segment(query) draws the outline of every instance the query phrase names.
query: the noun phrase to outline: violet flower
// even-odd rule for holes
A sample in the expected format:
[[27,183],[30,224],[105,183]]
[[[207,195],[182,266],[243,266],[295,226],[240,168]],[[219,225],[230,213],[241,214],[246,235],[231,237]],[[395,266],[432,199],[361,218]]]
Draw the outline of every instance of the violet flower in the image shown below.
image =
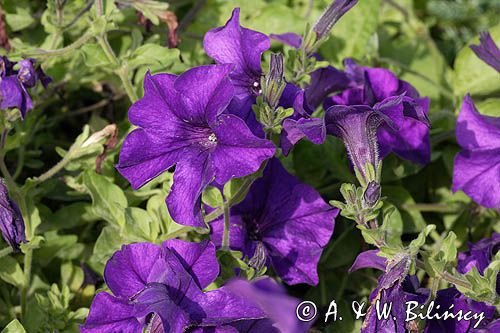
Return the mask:
[[229,75],[235,88],[235,97],[228,108],[228,112],[236,115],[245,120],[249,127],[254,133],[258,134],[262,131],[253,111],[251,106],[255,103],[257,96],[261,94],[261,78],[262,74],[261,63],[261,54],[270,48],[270,40],[266,35],[256,31],[242,27],[239,22],[239,18],[240,8],[235,8],[230,19],[227,22],[225,26],[212,29],[206,33],[203,41],[203,45],[207,54],[219,64],[233,64],[233,69]]
[[16,203],[9,197],[7,188],[3,180],[0,178],[0,229],[4,239],[12,248],[16,252],[20,252],[20,243],[26,243],[25,228],[24,221],[20,211]]
[[176,332],[197,331],[204,332],[212,329],[216,331],[231,332],[230,328],[248,321],[247,325],[264,326],[269,320],[264,311],[224,287],[206,292],[202,291],[219,275],[219,267],[215,254],[215,247],[209,242],[191,243],[173,239],[165,242],[160,246],[149,243],[142,243],[126,245],[107,262],[104,273],[105,280],[113,295],[103,292],[98,293],[93,301],[85,324],[81,326],[81,332],[141,332],[146,328],[155,332]]
[[454,162],[453,181],[453,191],[461,190],[479,204],[489,208],[500,208],[500,118],[481,115],[476,108],[470,95],[466,95],[464,99],[460,113],[458,117],[456,128],[456,136],[458,144],[462,147],[462,151],[457,155]]
[[[334,229],[334,218],[338,215],[338,210],[329,206],[313,188],[300,182],[297,178],[289,174],[277,159],[271,159],[265,169],[262,178],[255,181],[245,199],[239,204],[231,208],[229,242],[230,248],[243,252],[243,256],[253,257],[259,244],[267,257],[268,265],[272,266],[275,272],[288,284],[307,283],[313,285],[318,284],[317,265],[323,249],[329,241]],[[223,217],[211,223],[212,233],[211,237],[216,245],[221,245],[223,233]]]
[[500,50],[493,40],[491,36],[488,32],[481,32],[480,35],[480,45],[470,45],[470,47],[477,56],[478,57],[497,71],[500,72]]
[[[0,85],[1,97],[0,108],[5,109],[15,108],[19,109],[22,118],[24,118],[27,112],[33,108],[33,103],[27,89],[35,86],[37,81],[39,80],[45,88],[51,81],[50,77],[46,76],[39,65],[35,70],[35,59],[25,59],[18,62],[19,63],[10,62],[6,56],[2,56],[0,59],[0,76],[1,80]],[[13,69],[17,66],[20,69]]]
[[130,133],[124,141],[117,168],[122,175],[129,180],[133,188],[137,189],[175,164],[174,182],[167,200],[167,205],[172,218],[179,224],[201,227],[205,226],[201,212],[201,194],[205,187],[214,180],[222,185],[232,178],[238,178],[256,172],[263,161],[274,155],[275,148],[272,142],[254,136],[242,119],[232,115],[223,113],[232,99],[234,89],[227,76],[232,69],[232,65],[211,65],[193,68],[178,76],[168,74],[146,75],[144,82],[144,97],[132,105],[129,111],[129,120],[139,128]]

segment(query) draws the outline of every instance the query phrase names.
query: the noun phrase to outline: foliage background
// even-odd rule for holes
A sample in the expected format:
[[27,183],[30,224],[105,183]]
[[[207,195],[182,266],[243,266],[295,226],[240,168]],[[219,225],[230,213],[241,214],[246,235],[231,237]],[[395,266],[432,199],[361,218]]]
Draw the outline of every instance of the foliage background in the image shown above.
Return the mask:
[[[137,95],[142,96],[142,79],[146,71],[179,73],[193,66],[209,63],[200,41],[207,30],[224,24],[234,7],[241,7],[243,26],[267,33],[304,32],[306,22],[314,22],[329,1],[323,0],[255,0],[251,1],[197,0],[169,0],[168,8],[178,19],[179,48],[169,48],[167,22],[158,17],[167,7],[142,7],[132,0],[116,1],[120,9],[111,11],[115,4],[106,1],[106,10],[113,23],[104,27],[119,62],[110,61],[92,38],[73,49],[72,45],[86,34],[103,28],[93,18],[92,1],[71,0],[61,7],[61,1],[3,0],[1,4],[12,54],[34,56],[54,80],[47,90],[40,88],[32,93],[36,105],[23,122],[17,120],[7,142],[5,160],[25,196],[30,214],[29,246],[33,253],[31,276],[26,279],[22,254],[0,257],[0,328],[22,313],[18,288],[26,290],[28,302],[21,321],[28,332],[60,331],[73,332],[84,319],[96,290],[105,287],[101,278],[105,262],[122,244],[143,241],[157,242],[177,236],[196,240],[207,236],[195,230],[177,225],[170,219],[164,203],[171,181],[171,173],[167,173],[138,191],[132,191],[127,182],[114,169],[121,141],[130,129],[127,112],[130,102],[118,73],[131,80]],[[402,240],[411,240],[428,224],[438,225],[426,247],[438,249],[448,229],[457,233],[456,248],[465,249],[466,241],[474,241],[500,230],[499,212],[479,207],[463,194],[450,192],[453,159],[458,150],[454,135],[456,116],[463,96],[470,91],[482,113],[500,117],[500,76],[475,56],[466,45],[477,42],[478,32],[488,29],[497,43],[500,38],[500,0],[361,0],[335,27],[329,40],[320,49],[321,56],[340,68],[344,57],[353,57],[364,65],[388,67],[431,99],[431,123],[432,163],[422,168],[391,156],[384,160],[382,195],[398,209],[395,233],[402,232]],[[319,329],[326,332],[358,332],[361,322],[352,319],[351,300],[365,300],[376,284],[376,273],[365,270],[348,275],[347,270],[358,253],[367,247],[352,221],[339,217],[332,240],[323,254],[319,268],[320,282],[317,287],[297,286],[288,289],[299,298],[312,300],[326,308],[333,298],[340,304],[343,321]],[[338,199],[341,182],[355,182],[340,140],[330,137],[324,145],[318,146],[302,141],[284,162],[287,168],[319,191],[326,200]],[[95,173],[97,156],[103,152],[105,140],[87,141],[90,134],[101,130],[108,124],[118,125],[118,145],[108,144],[100,173]],[[64,168],[34,187],[38,177],[65,157]],[[141,26],[137,8],[153,22]],[[97,273],[92,280],[84,272],[88,267]],[[67,50],[54,55],[39,50]],[[272,48],[279,51],[281,45],[273,43]]]

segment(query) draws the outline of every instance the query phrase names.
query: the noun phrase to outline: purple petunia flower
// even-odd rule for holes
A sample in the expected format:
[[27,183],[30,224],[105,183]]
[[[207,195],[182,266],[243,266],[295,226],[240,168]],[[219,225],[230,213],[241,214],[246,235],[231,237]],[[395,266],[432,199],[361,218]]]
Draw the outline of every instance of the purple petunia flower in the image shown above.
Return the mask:
[[224,112],[233,97],[234,89],[227,76],[232,70],[233,65],[210,65],[193,68],[178,76],[168,74],[146,75],[144,82],[144,97],[132,105],[129,111],[129,119],[132,124],[141,127],[128,135],[123,144],[117,168],[122,175],[129,180],[133,188],[137,189],[175,164],[174,182],[167,200],[167,205],[172,218],[180,224],[201,227],[205,226],[201,212],[201,192],[212,181],[222,185],[231,179],[245,176],[257,171],[263,161],[274,155],[275,148],[272,142],[254,136],[242,119]]
[[[427,115],[429,107],[429,99],[420,97],[416,89],[408,83],[399,79],[389,70],[382,68],[371,68],[359,66],[349,58],[344,61],[346,73],[350,79],[351,88],[345,90],[340,94],[327,99],[324,104],[325,109],[335,105],[353,106],[364,105],[372,107],[382,104],[387,104],[387,100],[401,97],[402,113],[403,117],[401,122],[397,128],[388,126],[381,126],[377,132],[377,139],[379,143],[380,155],[382,159],[392,151],[403,158],[418,164],[427,164],[430,159],[430,142]],[[393,104],[393,108],[398,106]]]
[[480,45],[470,45],[470,47],[477,56],[478,57],[497,71],[500,72],[500,50],[493,40],[491,36],[488,32],[481,32],[480,35]]
[[[288,173],[277,159],[272,159],[264,170],[263,177],[255,181],[245,199],[239,204],[231,208],[229,245],[232,249],[242,251],[244,256],[253,257],[257,249],[264,252],[268,262],[279,276],[288,284],[307,283],[313,285],[318,284],[317,265],[323,249],[329,241],[334,229],[334,219],[339,211],[328,205],[314,189],[307,185],[303,184],[296,178]],[[213,242],[218,245],[222,244],[223,228],[223,219],[220,218],[211,223]]]
[[457,142],[463,149],[456,157],[454,162],[453,181],[453,191],[461,190],[479,204],[489,208],[500,208],[500,118],[485,116],[480,114],[477,110],[470,95],[466,95],[464,99],[460,113],[458,117],[456,128],[456,134]]
[[251,107],[255,102],[257,97],[261,92],[261,78],[262,74],[261,63],[261,54],[270,48],[270,40],[265,34],[240,26],[239,19],[240,8],[235,8],[230,19],[227,22],[225,26],[216,28],[211,30],[206,33],[203,41],[204,48],[207,54],[219,64],[231,64],[234,66],[229,75],[233,83],[235,91],[234,98],[228,108],[228,112],[238,116],[245,121],[253,132],[257,134],[261,133],[260,125],[257,121],[255,115]]
[[218,276],[219,268],[215,254],[215,247],[208,241],[197,243],[191,243],[173,239],[165,242],[160,246],[148,243],[142,243],[123,246],[121,250],[116,252],[106,265],[104,273],[105,280],[113,295],[103,292],[98,293],[94,299],[86,323],[80,327],[82,332],[142,332],[145,328],[155,332],[219,332],[233,332],[235,326],[242,325],[262,327],[270,326],[268,317],[264,311],[225,287],[206,292],[202,291]]
[[25,228],[24,221],[20,211],[16,203],[10,199],[7,188],[3,180],[0,178],[0,230],[5,241],[11,246],[14,251],[19,252],[21,243],[26,243]]
[[[33,108],[33,103],[27,89],[35,86],[39,79],[45,88],[51,81],[50,77],[46,76],[39,65],[35,70],[35,59],[26,59],[22,60],[17,63],[9,61],[5,55],[0,58],[0,76],[1,80],[0,87],[1,97],[0,108],[4,109],[15,108],[19,109],[22,118],[24,118],[27,112]],[[20,69],[13,69],[17,66]]]

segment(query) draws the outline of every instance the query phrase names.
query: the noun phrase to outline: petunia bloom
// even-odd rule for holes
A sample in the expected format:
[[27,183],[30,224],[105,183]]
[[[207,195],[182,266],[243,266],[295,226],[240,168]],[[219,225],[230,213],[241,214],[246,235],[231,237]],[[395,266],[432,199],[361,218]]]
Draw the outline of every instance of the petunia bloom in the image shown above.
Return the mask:
[[11,246],[14,251],[19,252],[21,243],[26,243],[25,228],[24,221],[20,211],[16,203],[9,197],[7,188],[3,180],[0,178],[0,230],[5,241]]
[[191,243],[178,240],[167,240],[161,247],[155,244],[145,243],[126,245],[107,262],[104,273],[105,280],[113,295],[103,292],[98,293],[92,303],[87,320],[81,327],[81,332],[142,332],[144,328],[153,329],[157,332],[176,332],[195,331],[202,332],[219,329],[224,332],[232,332],[230,328],[248,321],[247,325],[264,326],[269,320],[264,311],[224,287],[206,292],[202,291],[218,276],[219,268],[215,254],[215,247],[208,241],[197,243]]
[[242,119],[224,112],[234,95],[234,89],[227,75],[232,71],[232,65],[210,65],[193,68],[178,76],[168,74],[146,75],[144,82],[144,97],[132,105],[129,111],[129,121],[139,127],[128,135],[123,144],[117,169],[123,176],[129,180],[133,188],[137,189],[175,164],[174,182],[167,200],[167,205],[172,218],[180,224],[201,227],[205,226],[201,212],[201,193],[206,186],[213,181],[222,185],[232,178],[238,178],[256,172],[263,161],[274,155],[275,148],[272,142],[255,137]]
[[229,74],[235,88],[234,98],[228,108],[228,112],[236,115],[245,120],[250,128],[256,133],[258,133],[260,126],[251,107],[255,102],[257,96],[261,94],[261,78],[262,74],[261,63],[261,54],[270,48],[270,40],[265,34],[249,29],[242,27],[239,22],[240,8],[235,8],[230,19],[227,22],[225,26],[216,28],[211,30],[206,33],[203,41],[204,48],[207,54],[219,64],[233,64],[233,69]]
[[[275,272],[288,284],[307,283],[313,285],[318,283],[317,265],[323,249],[329,241],[334,229],[334,220],[338,213],[337,209],[330,207],[313,188],[300,182],[297,178],[289,174],[277,159],[271,159],[265,169],[262,178],[255,181],[245,199],[239,204],[230,209],[229,247],[235,250],[242,251],[245,256],[252,257],[260,244],[267,257],[268,265],[272,266]],[[211,223],[213,241],[217,246],[222,243],[224,219],[220,218]]]
[[[35,68],[35,59],[26,59],[22,60],[17,63],[9,61],[5,55],[0,58],[0,76],[1,80],[0,87],[1,97],[0,108],[4,109],[15,108],[19,109],[22,118],[24,118],[27,112],[33,108],[33,103],[27,89],[35,86],[37,81],[39,80],[45,88],[52,81],[49,77],[45,75],[40,66]],[[15,69],[17,67],[20,69]]]
[[456,128],[456,136],[458,144],[462,147],[462,151],[457,155],[454,162],[453,181],[453,191],[461,190],[479,204],[489,208],[500,208],[500,118],[481,115],[476,108],[470,96],[466,95],[464,99],[460,113],[458,117]]
[[477,56],[486,63],[492,67],[497,71],[500,72],[500,50],[493,40],[491,36],[488,32],[481,32],[480,35],[480,45],[470,45],[470,47]]
[[389,70],[382,68],[372,68],[359,66],[349,58],[344,61],[346,73],[350,79],[351,88],[345,90],[341,93],[326,100],[324,104],[326,109],[334,105],[342,105],[351,106],[364,105],[372,107],[385,103],[389,99],[402,97],[402,111],[403,117],[399,127],[381,126],[377,132],[377,139],[379,143],[380,157],[383,158],[392,151],[402,158],[420,164],[427,164],[430,159],[430,148],[429,129],[427,117],[429,106],[429,99],[420,97],[416,89],[407,82],[400,80]]

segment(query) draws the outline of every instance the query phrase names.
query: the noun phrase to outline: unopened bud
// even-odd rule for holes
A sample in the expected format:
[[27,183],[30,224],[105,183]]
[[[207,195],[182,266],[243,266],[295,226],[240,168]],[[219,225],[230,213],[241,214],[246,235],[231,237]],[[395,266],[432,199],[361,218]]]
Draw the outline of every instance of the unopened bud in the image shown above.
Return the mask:
[[380,198],[381,194],[381,186],[376,182],[375,181],[371,181],[368,185],[364,192],[363,196],[363,200],[366,206],[371,207],[373,207],[377,202]]
[[273,110],[277,107],[282,93],[286,85],[284,74],[283,57],[282,53],[272,53],[271,55],[269,72],[265,79],[265,83],[263,89],[263,96],[265,100],[268,104]]
[[253,256],[249,261],[248,265],[253,268],[254,268],[256,272],[259,272],[265,267],[267,259],[266,252],[265,248],[262,242],[258,242]]
[[358,2],[358,0],[334,0],[327,8],[322,14],[314,26],[313,30],[316,34],[316,40],[320,40],[328,34],[332,28],[340,18]]

